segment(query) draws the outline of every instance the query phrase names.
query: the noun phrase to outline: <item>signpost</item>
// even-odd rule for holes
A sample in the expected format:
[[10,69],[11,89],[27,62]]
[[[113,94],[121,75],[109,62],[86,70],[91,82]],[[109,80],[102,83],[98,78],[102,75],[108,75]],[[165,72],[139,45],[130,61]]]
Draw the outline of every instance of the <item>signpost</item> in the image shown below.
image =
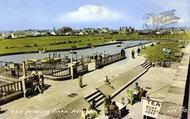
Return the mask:
[[148,98],[142,98],[142,118],[144,119],[148,119],[148,117],[157,119],[157,117],[161,108],[161,106],[162,102],[160,101]]

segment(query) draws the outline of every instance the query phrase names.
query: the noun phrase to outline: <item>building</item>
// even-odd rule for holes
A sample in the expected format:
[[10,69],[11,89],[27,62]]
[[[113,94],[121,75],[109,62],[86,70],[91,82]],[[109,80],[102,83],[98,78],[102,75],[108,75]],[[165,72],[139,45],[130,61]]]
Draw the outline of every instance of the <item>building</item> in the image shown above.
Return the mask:
[[57,31],[60,31],[62,33],[66,33],[73,32],[73,29],[69,27],[63,27]]
[[130,27],[122,26],[124,27],[120,27],[119,32],[122,33],[133,33],[134,32],[134,28]]

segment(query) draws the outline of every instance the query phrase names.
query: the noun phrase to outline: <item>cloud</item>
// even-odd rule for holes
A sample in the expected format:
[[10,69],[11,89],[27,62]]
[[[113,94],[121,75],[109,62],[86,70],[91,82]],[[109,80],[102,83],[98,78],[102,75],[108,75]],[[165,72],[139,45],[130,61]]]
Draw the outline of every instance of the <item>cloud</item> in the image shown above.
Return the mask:
[[118,20],[122,18],[122,16],[119,12],[111,10],[105,7],[101,6],[90,5],[87,5],[79,7],[76,11],[70,12],[66,14],[59,15],[57,19],[60,22],[90,22],[107,21],[113,21]]

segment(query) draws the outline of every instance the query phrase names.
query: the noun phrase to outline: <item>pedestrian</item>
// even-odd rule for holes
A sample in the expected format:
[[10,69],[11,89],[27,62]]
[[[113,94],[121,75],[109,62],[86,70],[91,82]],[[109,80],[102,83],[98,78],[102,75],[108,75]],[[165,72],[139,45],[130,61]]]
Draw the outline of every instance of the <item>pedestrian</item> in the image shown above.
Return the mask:
[[[37,71],[32,71],[31,75],[32,73],[32,85],[33,93],[36,94],[40,92],[41,94],[42,92],[40,88],[39,82],[39,78],[36,72]],[[37,91],[38,91],[38,92],[37,93]]]
[[128,104],[132,104],[133,100],[133,90],[132,89],[128,89],[127,92],[127,96]]
[[96,62],[98,58],[98,55],[95,55],[94,58]]
[[97,112],[98,113],[101,111],[97,109],[96,106],[96,101],[93,99],[92,101],[91,108]]
[[39,84],[41,89],[44,89],[44,77],[42,72],[40,70],[38,73],[39,80]]
[[117,106],[115,101],[113,101],[109,107],[109,119],[115,119],[113,118],[119,119],[120,117],[119,109],[118,106]]
[[136,82],[134,88],[135,91],[137,91],[140,87],[138,83],[139,82]]
[[109,107],[111,104],[111,98],[112,97],[108,96],[106,98],[105,96],[104,103],[104,112],[107,117],[109,114]]
[[104,107],[107,108],[111,105],[111,97],[110,96],[106,96],[104,100],[105,104]]
[[121,49],[121,56],[125,56],[125,50],[123,49]]
[[134,60],[135,56],[135,53],[134,48],[131,52],[132,57]]
[[40,87],[38,75],[37,77],[36,75],[34,83],[35,85],[34,92],[35,94],[40,93],[42,93],[42,91]]
[[144,89],[142,88],[141,87],[138,95],[138,101],[141,101],[141,97],[142,98],[144,93]]
[[148,90],[144,90],[142,97],[146,97],[147,91]]
[[83,88],[82,77],[83,76],[79,76],[79,85],[82,89]]
[[99,54],[99,60],[101,64],[102,62],[102,58],[103,60],[102,54]]
[[108,77],[109,76],[104,77],[106,78],[105,81],[107,85],[110,85],[111,83]]
[[136,82],[134,88],[133,93],[133,97],[132,104],[133,104],[140,99],[139,98],[140,87],[138,83],[139,82]]
[[140,54],[141,49],[139,47],[137,50],[138,57]]

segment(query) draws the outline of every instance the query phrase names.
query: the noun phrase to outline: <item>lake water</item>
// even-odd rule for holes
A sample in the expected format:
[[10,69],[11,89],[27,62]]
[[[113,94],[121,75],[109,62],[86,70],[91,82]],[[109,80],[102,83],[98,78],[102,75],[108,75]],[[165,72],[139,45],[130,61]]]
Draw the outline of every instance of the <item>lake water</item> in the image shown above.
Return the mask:
[[[113,54],[118,53],[120,52],[122,48],[124,48],[137,45],[139,44],[143,44],[149,42],[147,41],[123,41],[123,44],[122,42],[121,47],[116,47],[119,45],[117,44],[110,45],[97,47],[93,48],[90,48],[78,50],[73,50],[77,52],[76,56],[75,54],[74,57],[75,58],[80,58],[82,56],[90,56],[95,53],[104,53]],[[0,56],[0,61],[7,62],[22,63],[22,61],[30,59],[40,59],[49,57],[49,53],[42,53],[44,54],[38,53],[31,53],[27,54],[22,54],[12,55],[4,56]],[[69,51],[60,51],[56,52],[56,54],[60,54],[61,57],[64,57],[69,54]],[[54,52],[51,52],[50,55],[52,56]]]

